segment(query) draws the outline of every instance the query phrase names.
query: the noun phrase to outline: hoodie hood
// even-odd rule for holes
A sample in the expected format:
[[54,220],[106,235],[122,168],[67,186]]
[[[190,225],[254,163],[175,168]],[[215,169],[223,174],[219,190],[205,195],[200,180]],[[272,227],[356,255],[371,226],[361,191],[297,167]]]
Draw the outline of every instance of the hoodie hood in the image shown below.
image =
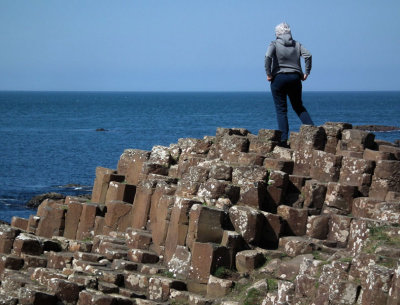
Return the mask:
[[284,34],[277,36],[277,42],[285,46],[293,46],[295,45],[295,41],[292,39],[292,35],[289,33],[285,33],[287,34]]

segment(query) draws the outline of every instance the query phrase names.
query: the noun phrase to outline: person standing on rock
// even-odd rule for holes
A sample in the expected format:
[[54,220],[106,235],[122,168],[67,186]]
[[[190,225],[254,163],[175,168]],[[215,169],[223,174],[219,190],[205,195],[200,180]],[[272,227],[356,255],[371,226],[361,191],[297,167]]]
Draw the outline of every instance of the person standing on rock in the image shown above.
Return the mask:
[[[287,97],[289,97],[292,107],[300,119],[303,124],[314,125],[314,124],[302,101],[302,81],[305,81],[310,73],[312,65],[312,57],[310,52],[298,42],[292,39],[291,30],[287,23],[281,23],[275,27],[276,40],[271,42],[267,50],[265,57],[265,67],[267,79],[270,83],[271,91],[275,105],[279,130],[282,132],[281,141],[281,146],[288,147],[287,143],[289,130],[287,114]],[[302,70],[300,60],[303,56],[305,63],[305,74]]]

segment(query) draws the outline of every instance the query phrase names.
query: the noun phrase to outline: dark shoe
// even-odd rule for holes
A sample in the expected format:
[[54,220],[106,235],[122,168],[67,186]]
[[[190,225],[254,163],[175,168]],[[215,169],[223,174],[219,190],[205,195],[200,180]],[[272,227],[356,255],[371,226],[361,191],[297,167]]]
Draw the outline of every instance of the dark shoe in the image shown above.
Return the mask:
[[287,142],[288,141],[282,141],[277,145],[284,148],[290,148],[290,147]]

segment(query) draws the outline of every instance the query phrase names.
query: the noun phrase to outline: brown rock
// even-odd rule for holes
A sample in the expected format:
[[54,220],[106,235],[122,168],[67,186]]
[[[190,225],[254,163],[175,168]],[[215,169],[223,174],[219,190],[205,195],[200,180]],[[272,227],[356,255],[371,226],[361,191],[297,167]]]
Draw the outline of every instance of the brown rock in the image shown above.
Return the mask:
[[16,237],[14,241],[13,248],[13,253],[16,255],[20,256],[22,253],[27,254],[34,255],[38,255],[42,254],[43,250],[43,248],[39,238],[33,235],[24,233],[22,233]]
[[329,229],[329,221],[330,217],[326,215],[317,215],[315,216],[310,216],[308,217],[307,228],[307,233],[306,231],[307,236],[309,236],[313,238],[320,239],[322,240],[327,238],[328,233]]
[[260,252],[256,250],[247,250],[239,252],[236,255],[236,269],[241,273],[245,273],[253,271],[264,264],[266,260],[263,254]]
[[188,276],[190,268],[191,262],[191,253],[187,247],[182,246],[178,245],[172,257],[169,261],[167,265],[168,266],[168,270],[173,273],[174,277],[181,279],[186,279]]
[[13,255],[2,255],[1,253],[0,258],[0,276],[3,275],[4,272],[7,267],[7,269],[16,270],[20,270],[24,265],[24,260],[21,258],[17,256]]
[[244,186],[245,185],[249,183],[253,183],[255,181],[267,181],[268,176],[268,172],[267,169],[260,166],[247,166],[243,167],[238,167],[233,170],[232,177],[232,181],[234,185]]
[[234,231],[226,231],[228,230],[224,231],[223,237],[221,242],[221,246],[223,246],[227,248],[229,253],[229,268],[231,269],[235,266],[235,262],[236,254],[241,251],[247,249],[246,243],[245,242],[242,236],[238,233]]
[[142,181],[137,185],[136,193],[132,210],[132,216],[133,214],[132,223],[132,227],[136,229],[145,229],[147,224],[151,203],[151,198],[155,188],[156,184],[151,181]]
[[348,239],[349,237],[350,225],[352,218],[347,216],[331,214],[330,216],[329,223],[329,229],[327,239],[330,240],[334,241],[337,243],[337,247],[339,247],[343,248],[347,246]]
[[228,268],[229,262],[229,258],[228,249],[212,243],[206,243],[194,242],[192,252],[192,258],[191,265],[189,273],[189,278],[198,282],[203,283],[207,283],[210,275],[214,273],[217,268],[223,266]]
[[103,203],[105,202],[107,190],[108,190],[108,186],[110,181],[117,181],[121,182],[124,181],[125,177],[121,175],[116,175],[114,170],[106,168],[101,167],[97,167],[96,170],[96,178],[94,182],[94,186],[93,187],[91,200],[94,202]]
[[195,204],[199,204],[199,202],[193,200],[177,197],[171,213],[171,216],[169,224],[168,231],[165,242],[165,261],[168,262],[172,257],[173,253],[175,253],[176,247],[179,245],[185,246],[185,243],[189,225],[189,214],[191,207]]
[[65,217],[67,206],[59,203],[55,203],[51,206],[49,205],[44,207],[41,212],[42,214],[36,232],[37,235],[50,238],[53,236],[63,236],[64,229],[65,225]]
[[78,301],[79,297],[79,288],[78,284],[61,279],[54,279],[49,282],[49,287],[51,292],[54,293],[58,300],[68,304],[69,303],[75,303]]
[[342,164],[342,156],[340,156],[325,152],[324,151],[314,150],[312,160],[310,174],[313,179],[323,182],[337,182],[339,178],[340,171]]
[[383,152],[387,152],[393,155],[396,160],[400,160],[400,148],[398,147],[391,146],[387,145],[379,145],[379,151]]
[[308,213],[306,209],[298,209],[290,207],[285,205],[278,206],[277,214],[282,217],[282,219],[286,221],[286,226],[287,234],[292,235],[301,236],[306,234],[306,227],[307,223]]
[[19,233],[20,231],[8,225],[4,224],[0,225],[0,253],[8,254],[11,253],[11,249],[12,249],[15,238]]
[[230,292],[234,285],[233,281],[229,280],[223,279],[218,278],[211,275],[207,284],[207,297],[210,298],[220,298],[225,296],[230,293]]
[[294,257],[303,254],[307,254],[311,253],[314,249],[314,245],[313,243],[309,238],[297,236],[290,236],[286,237],[281,237],[279,240],[279,248],[291,257]]
[[367,285],[363,290],[363,293],[361,299],[361,305],[371,305],[386,304],[393,274],[393,270],[383,266],[375,265],[370,265],[369,270],[366,281]]
[[94,203],[84,203],[82,209],[82,211],[76,235],[76,239],[83,240],[81,239],[89,238],[93,236],[93,231],[95,223],[95,220],[96,216],[104,216],[104,210],[105,206],[100,204]]
[[78,230],[79,222],[83,208],[83,204],[80,202],[70,202],[68,205],[68,209],[65,216],[65,222],[64,237],[68,238],[69,239],[75,239],[77,230]]
[[47,255],[47,261],[48,259],[47,266],[48,268],[59,269],[70,268],[72,265],[73,255],[72,253],[58,252],[49,252]]
[[110,230],[114,231],[125,232],[127,228],[131,226],[132,220],[132,205],[125,202],[115,200],[117,201],[110,201],[106,203],[107,211],[105,215],[104,222],[105,225],[110,228]]
[[[357,188],[354,186],[341,184],[339,183],[330,182],[328,184],[327,191],[325,199],[325,206],[339,210],[342,213],[347,214],[351,213],[353,197],[354,199],[357,195]],[[328,213],[330,211],[325,211]]]
[[229,209],[229,216],[232,223],[235,229],[235,231],[242,235],[242,236],[247,243],[256,244],[261,241],[262,233],[262,228],[264,227],[264,223],[265,219],[262,213],[259,211],[250,207],[244,206],[234,206]]
[[186,245],[191,249],[194,242],[207,242],[220,243],[224,232],[223,225],[225,220],[226,214],[221,210],[204,206],[197,204],[191,207],[189,217],[189,222],[188,233],[186,239]]
[[[150,155],[150,152],[142,150],[134,149],[125,149],[118,162],[118,174],[126,175],[127,180],[135,180],[140,172],[141,170],[141,166],[143,162],[147,161]],[[134,167],[136,170],[136,178],[135,176],[135,172]],[[136,183],[131,184],[137,185],[137,180]],[[130,183],[132,182],[127,182]]]
[[305,182],[304,191],[304,207],[313,208],[315,208],[320,210],[322,209],[326,194],[327,189],[327,185],[326,183],[322,183],[314,180],[308,180]]
[[20,218],[22,217],[13,216],[11,222],[11,226],[18,228],[22,230],[26,231],[28,227],[28,219]]
[[112,180],[109,184],[108,190],[107,190],[105,202],[106,204],[112,201],[123,201],[127,203],[133,203],[133,202],[135,195],[136,190],[136,186],[124,183],[113,181]]

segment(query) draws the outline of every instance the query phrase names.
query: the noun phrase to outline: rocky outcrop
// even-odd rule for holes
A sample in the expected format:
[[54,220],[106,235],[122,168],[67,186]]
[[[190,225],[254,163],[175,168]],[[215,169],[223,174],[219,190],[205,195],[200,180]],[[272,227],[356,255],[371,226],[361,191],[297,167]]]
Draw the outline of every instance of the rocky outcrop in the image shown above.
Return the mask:
[[372,133],[355,129],[347,123],[327,123],[321,126],[302,126],[299,132],[290,134],[290,148],[279,148],[280,132],[275,130],[260,130],[256,136],[244,129],[219,128],[215,137],[207,136],[202,139],[182,139],[168,147],[156,146],[150,151],[128,149],[123,152],[116,169],[97,168],[91,201],[71,196],[58,200],[47,199],[41,203],[36,214],[27,219],[13,217],[11,225],[0,225],[0,303],[11,304],[312,304],[399,304],[400,212],[400,148],[375,140]]

